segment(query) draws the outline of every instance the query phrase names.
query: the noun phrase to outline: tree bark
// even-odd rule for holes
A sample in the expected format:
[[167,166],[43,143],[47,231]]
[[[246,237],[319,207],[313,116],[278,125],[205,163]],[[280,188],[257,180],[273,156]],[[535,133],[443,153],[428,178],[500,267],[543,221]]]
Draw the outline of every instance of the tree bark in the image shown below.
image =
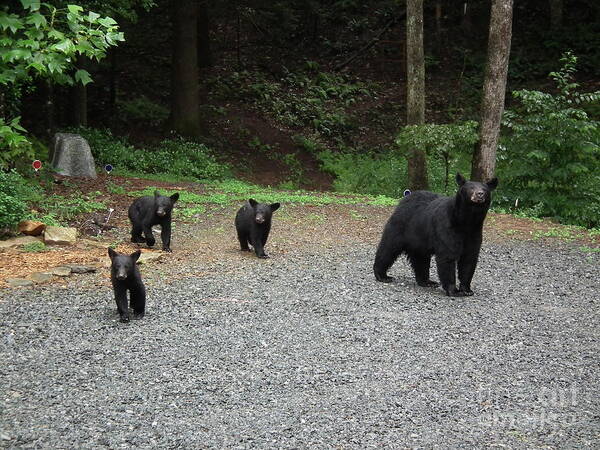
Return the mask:
[[[87,112],[88,108],[87,101],[87,88],[83,83],[75,82],[71,89],[72,107],[71,111],[72,119],[72,124],[77,127],[81,126],[86,127],[88,123],[88,117]],[[77,61],[76,67],[79,69],[89,70],[89,65],[86,57],[80,56]]]
[[492,0],[487,62],[484,82],[479,140],[479,145],[473,156],[471,179],[478,181],[486,181],[492,178],[495,170],[496,160],[496,153],[502,116],[504,109],[507,76],[511,42],[513,0]]
[[198,0],[172,0],[173,42],[172,65],[171,110],[171,125],[174,131],[185,137],[197,137],[201,134],[200,119],[199,90],[198,55],[198,16],[199,4]]
[[[425,101],[425,77],[423,35],[423,0],[407,0],[406,16],[407,20],[407,125],[418,125],[424,123]],[[428,189],[426,157],[424,149],[420,148],[414,148],[409,150],[408,161],[408,176],[410,189]]]

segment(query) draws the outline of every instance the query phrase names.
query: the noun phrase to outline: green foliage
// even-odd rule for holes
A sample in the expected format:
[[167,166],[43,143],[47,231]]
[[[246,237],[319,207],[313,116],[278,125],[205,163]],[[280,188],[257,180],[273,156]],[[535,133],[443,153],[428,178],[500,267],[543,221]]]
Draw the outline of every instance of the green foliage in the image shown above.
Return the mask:
[[113,194],[122,195],[126,194],[126,190],[123,186],[115,184],[114,182],[110,181],[106,184],[106,188],[108,192]]
[[[30,0],[20,0],[21,6],[0,7],[0,88],[14,98],[20,98],[21,84],[31,84],[34,78],[49,78],[59,84],[71,84],[78,82],[85,85],[91,81],[90,73],[81,69],[73,71],[77,57],[84,56],[98,61],[105,56],[108,48],[124,40],[123,33],[119,32],[117,23],[111,17],[102,17],[93,11],[85,12],[79,5],[69,5],[65,8],[58,9],[51,4]],[[14,163],[19,159],[31,158],[33,153],[30,143],[22,133],[27,132],[19,124],[19,117],[0,117],[0,168],[14,167]],[[12,115],[14,111],[2,109],[3,114]]]
[[71,84],[75,81],[86,84],[92,80],[86,70],[78,70],[73,74],[69,73],[77,56],[81,55],[98,60],[104,57],[108,48],[124,40],[123,33],[119,32],[117,23],[111,17],[103,17],[92,11],[85,12],[82,7],[73,4],[61,9],[47,3],[28,0],[21,0],[22,8],[0,9],[0,84],[11,84],[21,79],[27,79],[32,76],[51,78],[57,82]]
[[134,121],[141,121],[149,124],[153,126],[159,126],[165,121],[166,121],[169,115],[169,110],[163,106],[153,102],[144,96],[140,96],[131,100],[122,100],[118,101],[119,116],[126,122]]
[[399,198],[406,186],[407,176],[407,170],[406,161],[395,152],[390,152],[383,154],[362,153],[354,151],[339,152],[335,153],[328,150],[320,152],[318,156],[322,164],[322,169],[336,176],[333,185],[335,190],[341,192],[349,192],[376,195],[382,195]]
[[513,92],[513,96],[520,102],[520,107],[506,112],[503,123],[509,131],[499,150],[498,170],[504,186],[503,195],[498,198],[499,202],[512,203],[517,197],[525,208],[538,207],[540,215],[556,218],[564,222],[588,226],[597,226],[600,222],[600,205],[598,201],[600,194],[600,122],[591,120],[580,105],[600,102],[600,92],[588,93],[577,93],[578,85],[573,80],[577,58],[568,52],[561,60],[563,66],[559,72],[551,72],[550,76],[555,82],[559,92],[555,94],[537,91],[521,90]]
[[132,171],[150,174],[167,174],[180,177],[189,177],[195,180],[205,180],[226,178],[230,173],[229,167],[216,161],[210,149],[203,144],[187,141],[180,138],[165,140],[154,147],[145,149],[136,148],[121,138],[113,136],[110,131],[88,128],[81,128],[76,131],[87,139],[96,161],[101,164],[112,164],[118,172],[125,171]]
[[5,122],[4,118],[0,117],[0,168],[9,168],[18,158],[31,158],[33,154],[31,144],[22,133],[27,131],[19,125],[20,117],[15,117],[8,123]]
[[27,202],[40,200],[42,197],[41,189],[23,177],[15,171],[8,172],[0,171],[0,228],[9,228],[15,226],[19,221],[23,220],[27,212]]
[[44,197],[37,205],[40,210],[54,218],[60,223],[65,223],[82,214],[106,209],[105,203],[95,200],[95,198],[101,192],[95,192],[87,195],[79,193],[75,193],[68,197],[61,196],[56,194]]
[[433,189],[447,193],[454,190],[454,183],[450,183],[451,173],[451,168],[457,168],[461,161],[470,160],[473,148],[478,141],[477,129],[478,125],[476,121],[467,121],[456,124],[428,124],[407,126],[402,129],[396,139],[396,143],[399,147],[402,155],[407,155],[412,148],[426,149],[429,163],[433,166],[442,166],[444,171],[444,183],[441,187],[439,172],[430,170],[430,174],[435,175],[430,178]]
[[46,245],[43,242],[39,241],[34,241],[36,242],[31,242],[22,246],[22,251],[28,253],[34,253],[46,251],[47,249]]

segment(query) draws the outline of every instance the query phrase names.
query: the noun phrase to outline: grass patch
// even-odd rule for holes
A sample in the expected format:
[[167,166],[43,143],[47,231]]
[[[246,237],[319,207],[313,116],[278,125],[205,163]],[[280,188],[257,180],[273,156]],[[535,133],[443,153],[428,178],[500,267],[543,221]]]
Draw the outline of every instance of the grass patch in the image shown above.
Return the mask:
[[[244,201],[251,197],[260,202],[269,203],[275,202],[300,204],[313,206],[364,204],[376,206],[392,206],[397,204],[397,200],[386,196],[360,196],[345,194],[334,195],[330,194],[321,194],[298,190],[293,192],[287,191],[281,191],[269,188],[264,188],[237,180],[228,180],[220,182],[215,182],[207,185],[213,192],[199,194],[183,190],[158,190],[163,195],[170,195],[178,192],[180,196],[179,204],[213,204],[225,206],[235,202]],[[148,187],[142,190],[128,192],[128,196],[135,197],[153,195],[157,187]]]
[[39,241],[35,241],[37,242],[31,242],[22,246],[22,251],[28,253],[32,253],[43,252],[47,250],[46,246],[43,242]]

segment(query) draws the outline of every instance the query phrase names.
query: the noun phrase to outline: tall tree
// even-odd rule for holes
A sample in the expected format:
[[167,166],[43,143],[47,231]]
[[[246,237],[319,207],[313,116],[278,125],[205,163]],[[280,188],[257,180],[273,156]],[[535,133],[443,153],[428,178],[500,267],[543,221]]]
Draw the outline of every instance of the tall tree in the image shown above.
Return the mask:
[[471,179],[479,181],[485,181],[492,178],[495,170],[496,160],[496,153],[502,115],[504,110],[506,85],[512,32],[512,22],[513,0],[492,0],[488,46],[488,52],[483,91],[479,144],[473,156]]
[[[407,0],[407,8],[406,12],[407,22],[407,125],[418,125],[424,123],[425,101],[425,77],[423,35],[423,0]],[[423,148],[411,148],[408,157],[408,168],[409,188],[414,189],[428,189],[426,156]]]
[[171,110],[171,126],[179,134],[190,137],[196,137],[201,134],[200,125],[200,108],[198,60],[198,32],[199,0],[172,0],[172,19],[174,31],[173,38],[172,65]]

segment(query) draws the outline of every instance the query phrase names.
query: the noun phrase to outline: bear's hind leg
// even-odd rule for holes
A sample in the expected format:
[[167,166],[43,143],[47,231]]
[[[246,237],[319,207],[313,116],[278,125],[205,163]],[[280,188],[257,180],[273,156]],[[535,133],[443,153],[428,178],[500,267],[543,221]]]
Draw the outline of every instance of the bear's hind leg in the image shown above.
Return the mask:
[[436,287],[440,284],[430,279],[430,269],[431,255],[415,253],[409,253],[408,258],[410,262],[414,272],[416,281],[419,286],[426,287]]

